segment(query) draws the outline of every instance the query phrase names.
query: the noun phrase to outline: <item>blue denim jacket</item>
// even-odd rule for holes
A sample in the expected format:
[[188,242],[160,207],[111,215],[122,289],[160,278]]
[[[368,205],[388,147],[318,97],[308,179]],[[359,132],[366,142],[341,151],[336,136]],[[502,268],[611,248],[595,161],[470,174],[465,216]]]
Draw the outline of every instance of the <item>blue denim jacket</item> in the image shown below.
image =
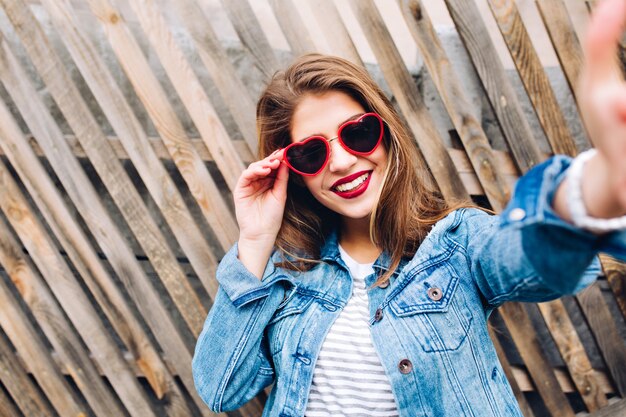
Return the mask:
[[[564,157],[556,157],[536,167],[519,180],[512,200],[501,216],[492,216],[475,209],[458,209],[435,225],[413,258],[403,261],[386,288],[373,288],[368,292],[372,339],[388,378],[401,416],[522,416],[499,362],[487,330],[487,319],[493,309],[507,300],[539,302],[574,293],[594,281],[600,271],[595,253],[601,251],[626,260],[626,231],[617,232],[598,237],[564,222],[551,209],[552,197],[570,161]],[[193,362],[193,372],[198,392],[211,409],[217,412],[237,409],[273,382],[263,416],[295,417],[304,415],[316,359],[328,330],[347,302],[352,290],[351,277],[338,252],[336,235],[330,235],[321,251],[321,264],[304,273],[296,273],[273,266],[280,258],[276,252],[268,263],[261,282],[238,261],[236,245],[225,255],[216,273],[220,288],[196,346]],[[384,252],[374,264],[375,271],[386,270],[390,259]],[[373,274],[365,279],[370,286],[376,278]]]

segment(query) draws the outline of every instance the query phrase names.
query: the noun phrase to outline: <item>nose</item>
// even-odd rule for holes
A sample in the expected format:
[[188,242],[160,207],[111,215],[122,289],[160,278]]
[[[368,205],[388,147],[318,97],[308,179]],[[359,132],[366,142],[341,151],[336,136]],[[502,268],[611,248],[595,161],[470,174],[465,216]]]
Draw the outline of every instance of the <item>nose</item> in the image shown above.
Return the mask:
[[338,140],[331,140],[330,145],[331,151],[329,161],[329,170],[332,172],[340,172],[348,170],[352,166],[357,162],[357,156],[345,150],[341,145]]

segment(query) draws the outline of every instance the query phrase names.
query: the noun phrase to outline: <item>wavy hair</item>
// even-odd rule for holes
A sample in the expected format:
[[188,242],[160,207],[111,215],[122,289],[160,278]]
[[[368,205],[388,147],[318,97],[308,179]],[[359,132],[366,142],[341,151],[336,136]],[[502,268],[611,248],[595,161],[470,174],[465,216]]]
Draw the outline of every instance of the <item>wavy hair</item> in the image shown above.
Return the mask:
[[[380,285],[386,282],[398,266],[403,257],[412,257],[432,226],[456,208],[469,205],[458,203],[453,206],[447,203],[438,192],[431,187],[426,167],[418,166],[419,159],[415,143],[389,100],[365,70],[342,58],[317,54],[308,54],[299,58],[285,70],[275,74],[258,101],[257,108],[257,129],[259,137],[259,157],[264,158],[274,151],[291,143],[290,136],[292,117],[299,102],[307,95],[324,93],[330,91],[341,91],[362,105],[366,112],[377,112],[385,122],[385,133],[382,144],[387,148],[388,160],[377,202],[370,217],[370,237],[373,243],[389,254],[391,261],[389,269],[378,277],[374,285]],[[300,176],[290,172],[286,204],[282,225],[277,237],[276,246],[286,260],[279,265],[294,270],[308,270],[319,262],[321,248],[328,233],[339,226],[339,216],[318,202],[306,188]]]

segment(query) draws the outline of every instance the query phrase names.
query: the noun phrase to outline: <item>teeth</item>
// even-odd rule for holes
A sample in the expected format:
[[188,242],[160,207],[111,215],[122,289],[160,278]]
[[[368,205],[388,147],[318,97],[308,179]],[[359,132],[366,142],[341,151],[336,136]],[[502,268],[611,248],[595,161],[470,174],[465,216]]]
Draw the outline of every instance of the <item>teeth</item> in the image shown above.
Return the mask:
[[366,173],[361,176],[357,178],[350,182],[342,184],[337,186],[336,189],[341,192],[345,192],[350,191],[354,189],[364,182],[368,177],[370,173]]

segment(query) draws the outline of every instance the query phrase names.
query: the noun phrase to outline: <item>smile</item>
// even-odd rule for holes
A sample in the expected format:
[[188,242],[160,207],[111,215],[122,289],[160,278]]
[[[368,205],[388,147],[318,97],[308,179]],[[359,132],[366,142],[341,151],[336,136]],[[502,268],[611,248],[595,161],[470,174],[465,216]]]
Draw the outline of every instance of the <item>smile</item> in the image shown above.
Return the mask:
[[371,177],[371,171],[365,171],[367,172],[356,173],[357,177],[350,176],[338,181],[333,185],[332,190],[334,192],[338,195],[344,198],[354,198],[365,192],[369,184]]

